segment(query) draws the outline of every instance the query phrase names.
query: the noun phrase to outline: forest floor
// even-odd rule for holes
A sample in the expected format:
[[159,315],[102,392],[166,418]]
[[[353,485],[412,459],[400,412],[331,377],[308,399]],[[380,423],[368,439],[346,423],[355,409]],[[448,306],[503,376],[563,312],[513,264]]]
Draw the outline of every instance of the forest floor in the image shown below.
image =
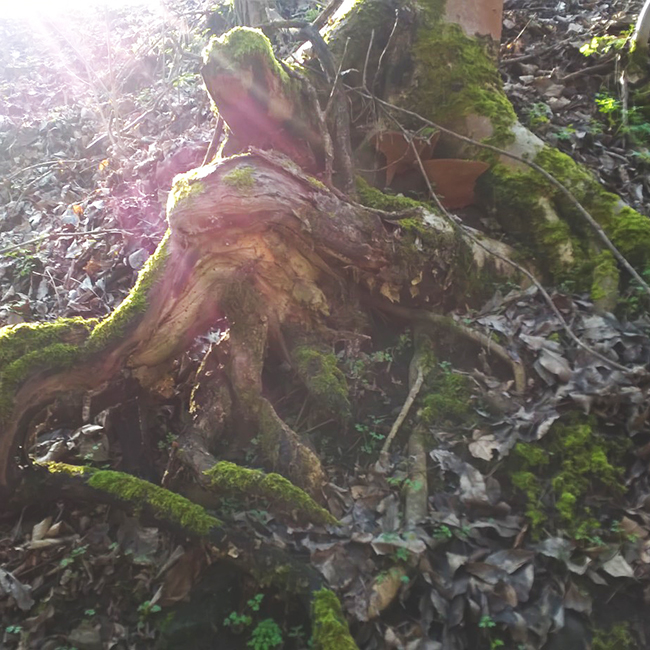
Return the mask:
[[[592,636],[594,650],[649,647],[650,629],[644,610],[650,603],[650,503],[647,389],[619,374],[599,372],[592,358],[572,346],[536,290],[498,285],[491,300],[479,310],[454,315],[465,323],[491,333],[528,364],[530,391],[517,397],[506,368],[475,363],[476,352],[448,341],[449,357],[441,355],[418,411],[431,419],[430,514],[420,527],[405,532],[401,505],[408,478],[404,441],[394,443],[393,472],[387,476],[372,471],[383,442],[406,397],[412,343],[408,333],[391,331],[339,360],[350,387],[354,416],[344,436],[337,436],[337,426],[313,413],[297,381],[293,396],[275,405],[280,414],[316,446],[328,469],[327,504],[341,527],[302,527],[274,515],[271,503],[221,500],[217,513],[313,563],[341,597],[359,647],[419,650],[505,648],[588,648]],[[0,326],[67,316],[104,317],[124,298],[166,229],[165,203],[174,175],[201,165],[216,122],[198,74],[211,0],[178,0],[170,3],[0,19]],[[309,648],[309,628],[299,604],[270,589],[261,589],[219,560],[214,549],[196,544],[108,507],[62,502],[55,507],[30,508],[18,519],[0,519],[0,649],[81,650],[167,648]],[[642,2],[506,0],[501,65],[506,90],[523,124],[591,169],[604,185],[642,213],[650,216],[650,123],[627,105],[616,53]],[[596,315],[588,298],[563,285],[552,296],[557,307],[580,335],[602,353],[639,367],[650,362],[650,321],[641,291],[631,285],[615,318]],[[153,465],[158,478],[168,469],[195,373],[214,335],[208,332],[178,359],[176,389],[151,426]],[[67,461],[120,468],[105,418],[89,425],[43,432],[30,452],[42,459],[56,442],[65,446]],[[278,2],[287,17],[314,18],[315,1]],[[578,404],[586,418],[557,425],[568,406]],[[580,509],[572,508],[565,495],[580,492]],[[533,443],[543,438],[548,442],[543,455]],[[284,54],[292,48],[289,37],[279,47]]]

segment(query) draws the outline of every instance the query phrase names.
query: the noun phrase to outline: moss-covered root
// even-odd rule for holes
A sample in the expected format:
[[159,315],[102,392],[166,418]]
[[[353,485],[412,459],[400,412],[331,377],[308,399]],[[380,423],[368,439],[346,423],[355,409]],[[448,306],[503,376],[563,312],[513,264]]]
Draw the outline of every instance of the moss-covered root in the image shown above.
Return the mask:
[[[618,274],[616,262],[609,252],[598,253],[604,245],[586,222],[584,217],[564,193],[535,170],[498,164],[493,167],[488,178],[495,212],[505,229],[529,247],[542,267],[548,268],[553,281],[557,283],[568,281],[579,291],[591,289],[594,301],[601,309],[610,309],[615,302]],[[565,186],[595,220],[618,250],[637,270],[642,271],[650,264],[650,220],[623,203],[617,195],[607,192],[587,169],[565,154],[549,147],[543,147],[533,161]]]
[[250,497],[260,497],[268,500],[271,508],[295,513],[299,517],[317,524],[338,524],[337,520],[325,509],[319,505],[305,492],[277,473],[265,473],[259,470],[243,468],[233,463],[223,461],[218,463],[204,473],[207,477],[211,487],[224,493]]
[[312,630],[313,646],[315,650],[359,650],[357,645],[350,634],[348,626],[343,615],[340,603],[336,595],[330,590],[323,588],[313,594],[312,609]]
[[76,466],[59,463],[47,463],[42,466],[52,475],[78,479],[94,491],[107,496],[110,500],[131,509],[147,512],[154,517],[182,529],[186,534],[204,536],[221,527],[221,521],[210,515],[200,506],[179,495],[146,481],[122,472],[107,470],[98,470],[90,467]]
[[336,356],[330,351],[304,345],[295,348],[292,352],[293,361],[298,374],[310,393],[317,403],[317,407],[325,413],[345,419],[350,413],[350,406],[346,377],[338,367]]

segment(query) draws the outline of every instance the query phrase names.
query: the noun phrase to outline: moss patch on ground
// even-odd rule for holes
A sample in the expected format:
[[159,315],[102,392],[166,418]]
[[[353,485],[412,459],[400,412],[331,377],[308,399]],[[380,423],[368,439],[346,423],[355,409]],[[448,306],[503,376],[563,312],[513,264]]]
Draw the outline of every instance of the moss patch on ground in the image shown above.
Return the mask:
[[619,623],[606,630],[601,628],[594,629],[594,635],[592,641],[592,650],[634,650],[639,647],[630,632],[628,623]]
[[312,604],[312,632],[313,646],[315,650],[358,650],[358,646],[351,637],[347,623],[344,618],[339,600],[333,592],[327,589],[322,589],[314,593]]
[[233,463],[222,461],[204,473],[208,478],[212,487],[223,492],[244,497],[259,497],[267,500],[273,509],[278,508],[287,512],[293,512],[312,522],[318,524],[338,525],[337,520],[326,510],[315,502],[306,492],[292,484],[289,480],[275,473],[265,473],[259,470],[243,468]]
[[567,423],[555,425],[541,443],[518,443],[515,447],[511,459],[512,470],[510,476],[512,483],[526,498],[526,514],[530,521],[534,536],[540,533],[541,527],[548,524],[561,526],[577,538],[588,537],[599,529],[599,522],[594,519],[591,510],[585,503],[587,497],[599,494],[619,496],[625,492],[624,480],[624,469],[621,465],[627,441],[610,440],[595,430],[593,421]]
[[453,372],[446,368],[441,368],[439,364],[430,373],[426,381],[424,395],[421,400],[422,407],[421,416],[424,423],[428,425],[445,426],[452,426],[464,424],[470,419],[473,411],[472,406],[472,396],[469,380],[465,376]]

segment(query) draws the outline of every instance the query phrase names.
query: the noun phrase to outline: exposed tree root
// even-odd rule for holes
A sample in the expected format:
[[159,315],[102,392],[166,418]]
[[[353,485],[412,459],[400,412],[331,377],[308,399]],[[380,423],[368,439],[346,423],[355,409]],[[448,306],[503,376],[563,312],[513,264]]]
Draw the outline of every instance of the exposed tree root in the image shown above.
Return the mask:
[[487,335],[459,323],[447,316],[424,310],[410,308],[385,302],[375,304],[378,308],[399,317],[415,321],[425,322],[435,327],[454,332],[472,341],[485,348],[489,352],[494,354],[512,368],[516,391],[523,393],[526,386],[526,375],[524,366],[519,360],[513,359],[506,349]]
[[297,561],[289,554],[238,527],[232,527],[210,515],[201,507],[176,494],[124,473],[53,463],[35,468],[24,476],[22,495],[38,494],[40,499],[70,498],[76,500],[113,505],[131,511],[136,510],[142,518],[152,520],[162,527],[190,537],[200,537],[222,550],[222,560],[234,563],[252,575],[261,586],[275,586],[281,590],[305,598],[309,606],[314,632],[315,647],[324,650],[357,649],[343,618],[338,598],[327,588],[321,575],[307,563]]

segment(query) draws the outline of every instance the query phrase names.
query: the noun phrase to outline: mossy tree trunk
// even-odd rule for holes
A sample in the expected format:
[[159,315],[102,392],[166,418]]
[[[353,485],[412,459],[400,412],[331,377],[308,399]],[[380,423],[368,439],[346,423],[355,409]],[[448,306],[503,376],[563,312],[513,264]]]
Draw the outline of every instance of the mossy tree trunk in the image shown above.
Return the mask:
[[[650,221],[624,204],[619,197],[604,190],[590,173],[561,152],[549,147],[519,123],[503,89],[497,66],[498,41],[500,36],[501,2],[424,0],[396,3],[364,0],[331,33],[331,45],[337,53],[347,52],[347,68],[369,55],[368,61],[350,85],[363,86],[363,70],[374,72],[365,74],[365,84],[381,99],[412,112],[401,115],[402,124],[415,131],[427,126],[416,114],[461,134],[535,163],[559,181],[594,218],[623,256],[640,270],[650,262]],[[444,133],[436,149],[436,157],[478,159],[490,164],[490,171],[479,179],[477,190],[480,204],[496,217],[504,231],[534,253],[539,269],[546,270],[544,279],[557,283],[569,280],[577,290],[590,290],[598,307],[610,311],[616,303],[620,269],[610,251],[594,233],[566,193],[519,160],[474,146]],[[396,128],[388,112],[379,112],[380,128]],[[360,98],[355,107],[360,113],[366,109],[367,101]],[[373,31],[372,48],[368,34]]]
[[[163,395],[176,357],[199,335],[226,321],[229,334],[204,359],[189,406],[194,418],[180,440],[183,458],[205,490],[224,487],[209,471],[218,460],[215,450],[246,446],[256,437],[266,469],[283,474],[318,500],[326,475],[316,454],[279,416],[264,387],[263,370],[269,358],[282,359],[306,387],[319,408],[344,426],[350,407],[345,378],[337,367],[334,346],[371,333],[370,309],[395,315],[394,303],[400,303],[404,314],[446,310],[488,296],[495,278],[513,277],[513,269],[501,261],[512,249],[480,234],[468,238],[432,209],[411,199],[387,196],[360,180],[358,201],[349,199],[342,156],[334,156],[330,144],[345,135],[326,108],[333,96],[315,60],[298,72],[275,60],[268,38],[258,31],[238,27],[209,45],[202,70],[208,92],[230,128],[230,137],[216,160],[176,179],[168,203],[169,232],[128,298],[111,317],[99,322],[78,320],[6,328],[0,335],[0,494],[11,494],[31,472],[25,449],[44,409],[82,404],[87,397],[110,393],[109,387],[126,375],[148,394]],[[361,0],[339,15],[326,38],[338,66],[351,71],[345,82],[362,90],[348,96],[357,129],[348,145],[368,161],[367,134],[395,128],[393,118],[378,105],[369,105],[369,94],[406,110],[401,125],[416,132],[425,125],[417,115],[460,133],[532,159],[559,178],[594,214],[616,244],[634,263],[644,264],[650,252],[650,228],[642,217],[602,190],[589,174],[565,156],[547,148],[520,125],[502,89],[496,65],[502,3],[434,0]],[[443,135],[438,146],[443,156],[487,161],[491,169],[479,182],[476,201],[496,214],[507,234],[536,252],[538,265],[553,268],[551,280],[570,278],[593,287],[604,308],[612,303],[618,280],[617,266],[554,186],[514,160]],[[146,499],[148,491],[138,485],[128,491]],[[381,171],[367,178],[381,186]],[[83,412],[86,422],[96,414],[91,407]],[[103,489],[110,476],[92,487]],[[500,253],[493,260],[484,249]]]

